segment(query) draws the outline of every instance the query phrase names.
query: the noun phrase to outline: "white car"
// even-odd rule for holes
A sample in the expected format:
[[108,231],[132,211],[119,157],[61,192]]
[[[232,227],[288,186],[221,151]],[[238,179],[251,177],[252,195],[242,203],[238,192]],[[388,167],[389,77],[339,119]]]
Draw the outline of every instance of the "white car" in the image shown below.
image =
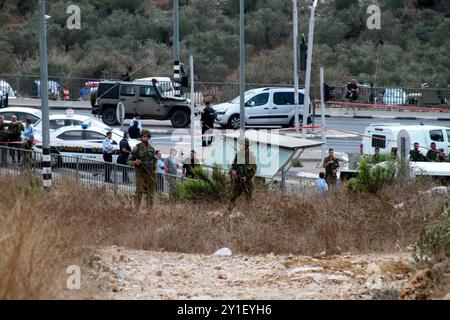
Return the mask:
[[[78,160],[74,157],[90,160],[103,161],[103,142],[109,129],[92,126],[85,124],[77,126],[68,126],[53,130],[50,134],[50,139],[51,153],[63,156],[61,157],[56,156],[52,158],[52,164],[57,165],[64,163],[74,163]],[[113,163],[116,163],[119,152],[119,144],[123,137],[114,132],[112,134],[112,144],[114,148]],[[40,151],[42,150],[42,138],[37,135],[36,140],[35,150]],[[139,142],[136,140],[129,140],[129,143],[132,149]]]
[[[245,122],[247,125],[266,126],[280,125],[284,127],[294,126],[295,107],[294,106],[294,88],[281,88],[268,87],[264,88],[253,89],[245,92]],[[234,129],[238,129],[240,125],[240,98],[239,96],[231,101],[213,106],[217,114],[216,122],[223,127]],[[304,97],[304,90],[299,90],[299,101],[298,110],[300,125],[303,119]],[[311,118],[308,116],[307,124],[311,123]]]
[[26,107],[6,107],[8,108],[4,108],[0,109],[0,115],[3,115],[5,119],[4,119],[6,124],[11,122],[11,118],[14,114],[15,115],[17,116],[18,120],[24,123],[26,119],[30,119],[32,123],[33,124],[34,124],[38,121],[39,121],[42,116],[42,112],[38,109]]
[[382,94],[381,95],[380,99],[383,104],[388,105],[399,105],[406,104],[407,102],[407,96],[405,90],[398,88],[386,88]]
[[[83,124],[86,124],[90,126],[95,127],[103,128],[104,130],[108,130],[118,135],[122,136],[123,134],[120,130],[111,128],[105,124],[101,121],[84,115],[53,114],[49,116],[49,127],[50,131],[56,130],[66,126],[79,126]],[[35,135],[42,135],[42,122],[40,118],[33,126],[35,130]]]
[[4,96],[3,97],[8,93],[8,99],[15,99],[17,98],[16,91],[14,91],[12,87],[7,81],[0,79],[0,96]]

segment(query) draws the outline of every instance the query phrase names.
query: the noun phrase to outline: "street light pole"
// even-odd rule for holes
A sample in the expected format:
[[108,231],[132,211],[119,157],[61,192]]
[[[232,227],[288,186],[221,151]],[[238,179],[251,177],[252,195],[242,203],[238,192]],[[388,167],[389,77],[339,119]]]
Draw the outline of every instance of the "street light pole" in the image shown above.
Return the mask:
[[50,188],[52,184],[51,165],[50,145],[49,128],[49,115],[48,92],[48,75],[47,52],[46,26],[45,5],[45,0],[39,0],[40,16],[39,15],[40,38],[40,93],[41,99],[42,121],[42,162],[43,184],[44,188]]
[[174,64],[173,68],[174,74],[174,82],[175,96],[180,96],[181,94],[180,88],[181,86],[180,82],[181,78],[180,55],[179,44],[179,0],[173,0],[173,56]]
[[[314,31],[315,17],[315,12],[318,0],[314,0],[311,10],[310,18],[309,22],[308,43],[307,58],[307,62],[305,80],[305,87],[304,104],[303,121],[302,125],[307,125],[307,120],[309,116],[309,110],[310,88],[311,75],[312,61],[313,43]],[[306,130],[302,129],[302,138],[306,138]]]
[[244,10],[244,0],[240,0],[240,141],[243,145],[245,137],[245,79],[245,45]]
[[294,72],[293,76],[294,78],[294,94],[295,116],[295,124],[296,130],[298,130],[299,124],[299,115],[298,111],[299,99],[299,86],[298,63],[298,17],[297,0],[293,0],[293,38]]

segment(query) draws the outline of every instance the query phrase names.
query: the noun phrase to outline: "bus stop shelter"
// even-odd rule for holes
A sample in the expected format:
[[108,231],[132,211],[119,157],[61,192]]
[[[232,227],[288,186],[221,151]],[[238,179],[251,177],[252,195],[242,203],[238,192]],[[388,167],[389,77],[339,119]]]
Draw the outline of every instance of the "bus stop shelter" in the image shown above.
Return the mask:
[[[286,174],[294,162],[306,149],[319,147],[324,143],[321,141],[317,141],[272,133],[268,130],[246,130],[245,137],[250,141],[250,150],[256,158],[257,170],[256,176],[271,179],[280,173],[282,178],[281,187],[285,188]],[[215,136],[214,140],[210,147],[204,148],[203,159],[204,166],[218,166],[223,169],[229,170],[239,149],[239,144],[240,132],[237,130],[233,132],[228,132]]]

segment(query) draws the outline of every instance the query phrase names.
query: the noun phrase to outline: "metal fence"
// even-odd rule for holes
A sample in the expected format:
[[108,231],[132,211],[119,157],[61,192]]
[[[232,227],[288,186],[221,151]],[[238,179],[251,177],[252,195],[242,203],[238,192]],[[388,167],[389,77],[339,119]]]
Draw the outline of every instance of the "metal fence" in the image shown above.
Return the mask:
[[[374,103],[388,105],[408,105],[438,107],[450,107],[450,88],[431,88],[373,87],[359,84],[358,88],[359,92],[356,100],[348,99],[346,85],[329,86],[331,87],[329,100],[342,102],[351,101],[365,103]],[[102,80],[96,79],[64,77],[49,77],[49,95],[52,100],[64,100],[63,88],[69,89],[69,100],[89,100],[89,93],[93,90],[92,86],[86,88],[86,84],[94,84]],[[40,76],[0,75],[0,97],[8,93],[9,99],[14,99],[14,96],[28,98],[40,98]],[[198,104],[202,104],[206,101],[217,103],[229,101],[239,95],[239,83],[225,82],[195,82],[195,88],[194,101]],[[276,84],[246,83],[245,90],[264,87],[292,87],[292,84]],[[166,95],[174,95],[174,85],[170,82],[159,82]],[[310,99],[320,99],[320,88],[312,85]],[[191,98],[189,90],[185,88],[182,94],[187,98]]]
[[[85,159],[78,157],[68,156],[56,154],[51,154],[52,174],[52,184],[58,185],[64,182],[71,181],[86,187],[111,189],[126,193],[134,193],[136,177],[135,172],[135,168],[123,165]],[[42,153],[38,151],[15,148],[4,146],[0,146],[0,175],[4,175],[25,176],[27,175],[42,176]],[[185,177],[163,173],[156,176],[156,191],[162,195],[169,196],[177,184],[187,179]]]

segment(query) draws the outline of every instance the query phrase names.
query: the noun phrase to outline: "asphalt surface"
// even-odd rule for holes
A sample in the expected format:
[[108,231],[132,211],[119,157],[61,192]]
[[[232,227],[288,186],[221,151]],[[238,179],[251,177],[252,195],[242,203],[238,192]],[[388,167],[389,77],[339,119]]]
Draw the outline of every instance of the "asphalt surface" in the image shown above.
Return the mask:
[[[370,119],[348,118],[326,118],[326,126],[330,129],[341,130],[359,134],[363,134],[366,127],[374,123],[397,123],[407,125],[418,124],[422,122],[426,124],[441,126],[446,126],[450,127],[450,121],[426,120],[419,121],[415,120],[383,119]],[[162,147],[176,147],[188,150],[190,143],[190,139],[185,137],[181,138],[178,136],[189,134],[186,130],[181,129],[176,131],[175,136],[171,133],[173,129],[169,121],[142,120],[144,127],[150,129],[153,133],[152,139],[155,146],[159,148]],[[344,137],[340,138],[327,138],[327,148],[331,147],[340,152],[351,153],[359,153],[362,138],[349,138]],[[87,110],[76,110],[76,113],[83,115],[93,115]],[[54,110],[50,113],[57,114],[65,112]],[[315,123],[316,125],[320,124],[320,119],[316,118]],[[127,120],[125,126],[127,129],[129,120]],[[120,129],[120,126],[115,127]]]

